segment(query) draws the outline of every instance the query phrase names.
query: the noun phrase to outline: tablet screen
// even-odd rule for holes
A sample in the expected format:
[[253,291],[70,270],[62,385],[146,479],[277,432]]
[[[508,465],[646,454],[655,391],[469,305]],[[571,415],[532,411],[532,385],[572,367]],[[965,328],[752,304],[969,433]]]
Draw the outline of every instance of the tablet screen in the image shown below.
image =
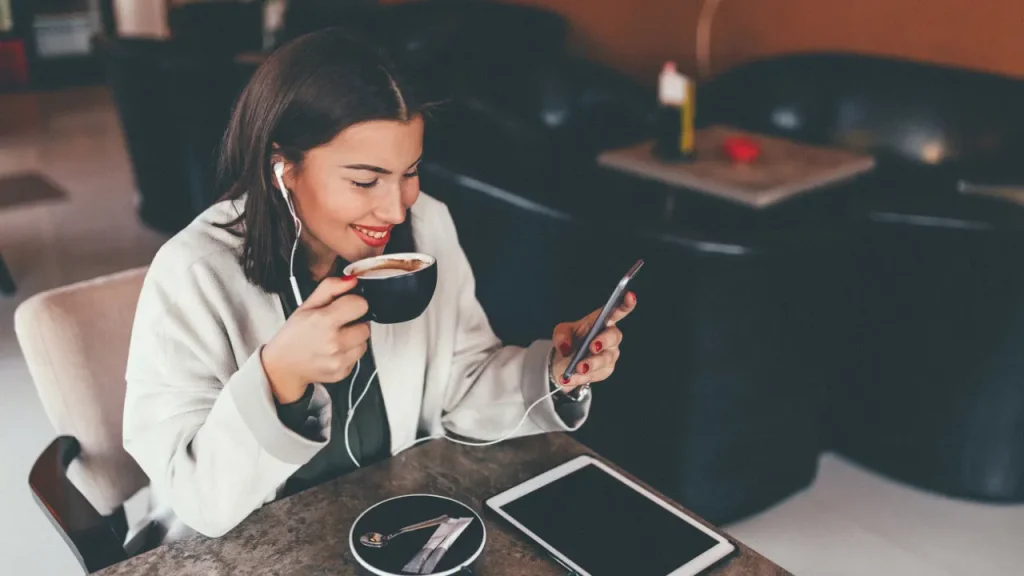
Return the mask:
[[593,576],[664,576],[716,546],[718,541],[596,466],[589,464],[502,506],[503,511]]

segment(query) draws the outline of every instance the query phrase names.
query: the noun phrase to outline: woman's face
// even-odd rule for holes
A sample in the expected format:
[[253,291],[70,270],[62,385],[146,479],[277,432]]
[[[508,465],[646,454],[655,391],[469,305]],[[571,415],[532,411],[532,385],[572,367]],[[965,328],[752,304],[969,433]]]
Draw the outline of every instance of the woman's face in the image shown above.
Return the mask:
[[328,143],[307,152],[300,166],[286,163],[284,180],[292,194],[298,215],[303,225],[302,240],[311,251],[313,273],[318,276],[326,274],[337,255],[350,262],[382,254],[389,239],[391,228],[405,221],[407,211],[419,197],[418,166],[422,155],[424,126],[423,118],[418,116],[407,122],[384,120],[370,121],[354,125],[344,130]]

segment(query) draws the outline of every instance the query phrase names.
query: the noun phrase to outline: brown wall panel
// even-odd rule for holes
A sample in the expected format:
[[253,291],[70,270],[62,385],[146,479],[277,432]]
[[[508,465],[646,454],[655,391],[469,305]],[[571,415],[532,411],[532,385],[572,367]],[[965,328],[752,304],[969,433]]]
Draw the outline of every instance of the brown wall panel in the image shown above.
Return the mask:
[[[817,51],[840,51],[899,57],[1024,77],[1024,0],[721,0],[712,27],[712,70],[719,70],[742,61],[783,53]],[[695,50],[696,25],[702,2],[714,0],[504,0],[508,2],[542,6],[563,14],[572,24],[574,44],[587,55],[627,72],[642,81],[652,83],[664,59],[678,59],[682,70],[696,71]]]

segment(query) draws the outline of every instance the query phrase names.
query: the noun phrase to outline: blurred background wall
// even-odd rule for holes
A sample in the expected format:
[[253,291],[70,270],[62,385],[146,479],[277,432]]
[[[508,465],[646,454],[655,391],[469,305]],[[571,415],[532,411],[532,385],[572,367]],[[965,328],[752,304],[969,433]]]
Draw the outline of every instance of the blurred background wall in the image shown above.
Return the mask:
[[[1019,45],[1024,21],[1024,2],[1017,0],[902,0],[721,0],[714,15],[711,42],[712,70],[721,70],[743,61],[778,54],[811,51],[845,51],[918,60],[1015,76],[1024,78],[1024,56]],[[565,15],[572,23],[574,43],[588,55],[626,72],[640,81],[652,82],[664,59],[677,59],[683,70],[696,71],[696,27],[704,1],[710,9],[716,0],[522,0],[506,0],[511,3],[543,6]],[[418,0],[382,0],[383,4]]]

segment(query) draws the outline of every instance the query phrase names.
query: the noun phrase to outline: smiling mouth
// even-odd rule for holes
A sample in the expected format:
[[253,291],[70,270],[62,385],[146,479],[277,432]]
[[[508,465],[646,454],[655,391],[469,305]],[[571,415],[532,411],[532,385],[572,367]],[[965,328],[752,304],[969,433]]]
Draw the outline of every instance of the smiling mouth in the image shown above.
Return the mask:
[[376,230],[355,225],[351,226],[358,231],[372,238],[378,239],[382,239],[388,235],[390,231],[390,228],[385,230]]
[[351,225],[351,227],[359,238],[366,244],[372,247],[380,247],[386,245],[390,239],[392,226],[378,226],[372,227],[356,225]]

